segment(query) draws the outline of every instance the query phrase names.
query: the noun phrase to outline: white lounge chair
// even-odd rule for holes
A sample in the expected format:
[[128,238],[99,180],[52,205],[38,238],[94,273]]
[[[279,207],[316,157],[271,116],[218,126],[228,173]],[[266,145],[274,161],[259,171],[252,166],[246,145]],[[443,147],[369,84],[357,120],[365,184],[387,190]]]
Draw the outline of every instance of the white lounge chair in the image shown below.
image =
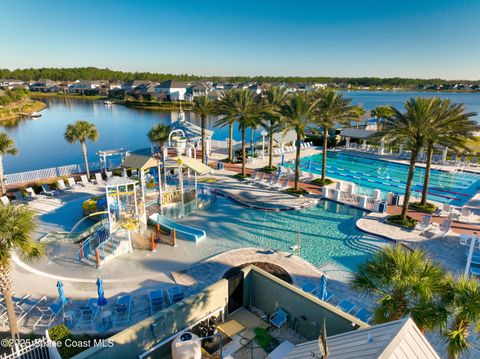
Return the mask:
[[447,234],[451,231],[451,228],[452,220],[448,219],[445,219],[440,225],[437,229],[437,227],[429,229],[428,232],[434,232],[434,237],[440,237],[443,239],[445,238]]
[[0,201],[2,205],[7,206],[11,204],[10,200],[9,199],[5,194],[4,196],[0,197]]
[[51,187],[47,184],[41,184],[41,188],[42,188],[41,194],[48,196],[54,197],[56,194],[56,192],[50,188]]
[[90,186],[92,184],[88,179],[86,175],[81,175],[80,180],[81,178],[81,184],[85,187]]
[[98,185],[102,185],[106,182],[103,179],[102,174],[100,172],[96,172],[95,175],[95,183]]
[[243,183],[244,182],[248,183],[256,181],[257,177],[257,176],[259,173],[260,172],[256,169],[254,169],[251,175],[251,177],[246,177],[243,179]]
[[106,174],[107,179],[111,178],[113,176],[113,172],[111,171],[107,171]]
[[67,180],[69,187],[73,189],[74,188],[78,187],[78,186],[73,177],[69,177]]
[[473,213],[470,209],[463,207],[461,209],[460,216],[459,220],[460,219],[469,223],[472,215]]
[[57,179],[57,189],[61,191],[67,191],[71,189],[71,188],[66,186],[64,181],[63,179],[59,179],[58,181]]
[[422,234],[426,231],[431,227],[432,215],[423,215],[422,220],[416,227],[416,229],[420,230],[422,233]]

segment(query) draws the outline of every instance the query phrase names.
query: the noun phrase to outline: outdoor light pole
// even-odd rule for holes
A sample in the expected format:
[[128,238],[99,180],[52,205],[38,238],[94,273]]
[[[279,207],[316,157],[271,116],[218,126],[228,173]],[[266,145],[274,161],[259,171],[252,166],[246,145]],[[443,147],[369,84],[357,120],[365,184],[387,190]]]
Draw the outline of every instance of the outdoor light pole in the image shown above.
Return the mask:
[[268,133],[264,130],[263,129],[261,133],[262,137],[262,160],[266,159],[265,158],[265,137],[266,137]]

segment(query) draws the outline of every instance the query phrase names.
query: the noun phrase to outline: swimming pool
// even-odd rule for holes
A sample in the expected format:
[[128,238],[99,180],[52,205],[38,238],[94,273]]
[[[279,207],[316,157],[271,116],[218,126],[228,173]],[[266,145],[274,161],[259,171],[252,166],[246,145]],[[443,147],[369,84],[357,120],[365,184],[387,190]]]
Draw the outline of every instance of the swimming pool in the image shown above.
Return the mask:
[[[358,187],[358,193],[371,195],[374,189],[380,189],[384,198],[389,191],[398,194],[404,194],[409,165],[370,158],[339,152],[327,152],[327,176],[355,183]],[[468,202],[479,189],[480,185],[480,175],[466,172],[451,172],[436,170],[432,170],[428,194],[429,200],[461,206]],[[322,154],[301,158],[301,166],[303,170],[321,174]],[[419,197],[422,192],[425,169],[421,167],[416,167],[412,187],[413,195]]]
[[233,249],[248,247],[270,248],[291,253],[290,247],[296,244],[299,235],[301,248],[301,257],[318,267],[328,264],[353,272],[357,266],[377,250],[389,242],[378,237],[368,235],[355,228],[355,221],[367,213],[363,211],[330,201],[321,201],[319,205],[305,210],[276,212],[270,211],[263,211],[246,208],[235,203],[228,199],[218,197],[216,202],[211,203],[208,207],[179,221],[193,227],[203,229],[207,234],[206,240],[197,243],[195,250],[207,253],[219,253]]

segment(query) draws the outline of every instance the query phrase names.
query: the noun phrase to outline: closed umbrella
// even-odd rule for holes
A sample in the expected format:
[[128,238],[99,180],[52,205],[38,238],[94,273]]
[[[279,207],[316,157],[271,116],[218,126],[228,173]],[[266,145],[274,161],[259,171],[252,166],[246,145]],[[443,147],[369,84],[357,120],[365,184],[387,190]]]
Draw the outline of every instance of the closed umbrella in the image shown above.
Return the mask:
[[308,166],[308,172],[312,171],[311,170],[312,165],[312,161],[313,160],[309,159]]
[[325,301],[326,300],[328,295],[327,288],[327,279],[325,275],[322,275],[321,279],[320,280],[320,286],[319,295],[320,299]]
[[98,296],[97,305],[100,307],[102,307],[106,305],[107,303],[107,301],[105,297],[104,296],[103,282],[101,278],[98,278],[96,283],[97,287]]
[[59,302],[62,306],[62,307],[67,303],[67,299],[65,296],[63,283],[61,281],[57,281],[57,288],[58,292]]
[[282,154],[281,161],[281,165],[284,166],[285,164],[285,156],[283,152]]

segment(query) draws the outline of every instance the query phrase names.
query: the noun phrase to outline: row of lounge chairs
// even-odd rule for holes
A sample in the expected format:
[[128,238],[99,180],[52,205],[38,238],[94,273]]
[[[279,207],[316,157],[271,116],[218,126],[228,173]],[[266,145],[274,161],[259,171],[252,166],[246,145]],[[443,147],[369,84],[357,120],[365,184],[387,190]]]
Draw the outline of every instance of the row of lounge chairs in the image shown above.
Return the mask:
[[[14,309],[16,316],[18,324],[30,313],[36,308],[44,301],[46,301],[46,297],[35,298],[30,295],[26,295],[22,297],[16,297],[15,295],[11,298],[13,299]],[[3,295],[0,300],[0,325],[4,326],[8,325],[8,320],[7,311]]]
[[446,219],[439,225],[432,222],[432,215],[423,215],[421,223],[417,224],[416,229],[421,231],[422,234],[433,233],[435,237],[441,237],[443,240],[451,230],[452,220],[450,219]]
[[272,190],[283,191],[290,187],[288,186],[289,181],[288,177],[282,177],[282,175],[277,173],[268,174],[264,172],[261,172],[257,170],[254,170],[251,177],[245,179],[244,182],[250,184],[264,188]]
[[[281,154],[291,153],[295,152],[297,147],[295,146],[286,146],[282,148],[277,148],[273,150],[273,154],[279,156],[283,155]],[[306,143],[301,143],[300,148],[302,149],[306,149],[314,147],[312,142],[304,142]]]

